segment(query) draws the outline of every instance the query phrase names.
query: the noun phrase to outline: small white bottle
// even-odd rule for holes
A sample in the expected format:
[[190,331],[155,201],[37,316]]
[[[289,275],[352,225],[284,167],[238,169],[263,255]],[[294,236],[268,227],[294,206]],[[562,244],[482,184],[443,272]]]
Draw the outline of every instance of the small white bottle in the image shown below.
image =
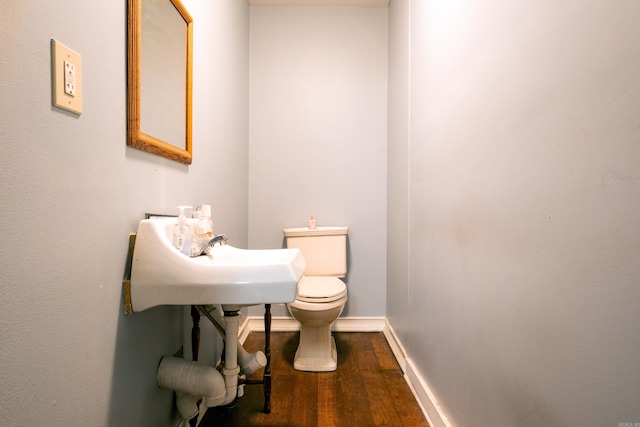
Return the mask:
[[314,216],[310,216],[308,220],[308,229],[315,229],[316,227],[316,220]]
[[182,253],[188,256],[190,255],[191,247],[191,232],[190,228],[187,224],[186,217],[183,210],[191,206],[178,206],[179,212],[178,221],[173,230],[173,246]]
[[194,239],[195,243],[192,247],[191,256],[196,256],[200,254],[204,245],[210,241],[213,237],[213,226],[211,216],[211,209],[210,205],[202,205],[199,216],[198,222],[195,228],[195,233],[192,239]]

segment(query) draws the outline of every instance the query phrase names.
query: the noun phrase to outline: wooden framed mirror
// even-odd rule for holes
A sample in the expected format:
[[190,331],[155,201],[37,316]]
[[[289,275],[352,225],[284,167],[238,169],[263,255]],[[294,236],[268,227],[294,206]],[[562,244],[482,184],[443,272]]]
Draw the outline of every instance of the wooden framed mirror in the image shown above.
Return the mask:
[[128,0],[128,68],[127,109],[127,144],[138,149],[159,155],[186,164],[192,164],[192,131],[191,127],[192,107],[192,76],[193,20],[186,9],[179,0]]

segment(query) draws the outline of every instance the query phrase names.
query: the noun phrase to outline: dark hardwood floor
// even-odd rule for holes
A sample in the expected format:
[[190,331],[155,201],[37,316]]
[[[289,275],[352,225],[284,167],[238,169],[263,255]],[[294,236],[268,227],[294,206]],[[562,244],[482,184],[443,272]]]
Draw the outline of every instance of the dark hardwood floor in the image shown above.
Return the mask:
[[[271,400],[272,410],[270,414],[263,414],[263,389],[261,385],[245,386],[245,395],[237,400],[236,406],[232,408],[210,408],[199,425],[206,427],[233,426],[326,427],[333,426],[340,427],[347,426],[362,427],[377,426],[428,427],[429,425],[404,379],[400,368],[382,332],[366,333],[334,333],[338,354],[338,367],[336,371],[322,373],[300,372],[293,369],[292,363],[299,336],[297,332],[276,332],[271,334],[272,395]],[[249,351],[263,349],[264,339],[262,332],[250,333],[244,347]],[[254,378],[260,378],[263,371],[259,371]]]

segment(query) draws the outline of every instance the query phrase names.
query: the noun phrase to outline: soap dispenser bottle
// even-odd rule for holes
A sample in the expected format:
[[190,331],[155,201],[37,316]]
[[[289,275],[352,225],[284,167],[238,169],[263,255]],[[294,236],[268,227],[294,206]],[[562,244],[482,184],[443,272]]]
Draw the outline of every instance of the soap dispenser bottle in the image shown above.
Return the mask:
[[172,242],[174,247],[182,253],[188,256],[190,255],[191,247],[191,233],[190,228],[187,224],[186,217],[184,213],[184,208],[190,208],[190,206],[178,206],[179,211],[178,222],[174,227],[173,234],[173,238]]
[[210,205],[202,205],[200,211],[199,219],[196,228],[195,233],[196,245],[193,246],[197,248],[197,251],[191,253],[191,256],[195,256],[199,255],[203,248],[213,237],[213,226],[211,216],[211,209]]

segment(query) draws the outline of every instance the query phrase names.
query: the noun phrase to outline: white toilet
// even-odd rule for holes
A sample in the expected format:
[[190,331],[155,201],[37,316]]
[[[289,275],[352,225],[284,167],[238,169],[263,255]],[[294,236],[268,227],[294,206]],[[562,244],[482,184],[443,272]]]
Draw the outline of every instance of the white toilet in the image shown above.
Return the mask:
[[338,278],[345,278],[347,270],[346,244],[348,227],[318,227],[313,229],[305,228],[292,228],[283,230],[288,248],[299,248],[305,258],[306,266],[303,276],[298,284],[298,296],[294,302],[287,304],[289,311],[294,318],[300,322],[300,342],[294,358],[294,369],[302,371],[334,371],[337,367],[337,355],[335,341],[331,334],[332,323],[340,316],[347,300],[347,291],[345,283]]

